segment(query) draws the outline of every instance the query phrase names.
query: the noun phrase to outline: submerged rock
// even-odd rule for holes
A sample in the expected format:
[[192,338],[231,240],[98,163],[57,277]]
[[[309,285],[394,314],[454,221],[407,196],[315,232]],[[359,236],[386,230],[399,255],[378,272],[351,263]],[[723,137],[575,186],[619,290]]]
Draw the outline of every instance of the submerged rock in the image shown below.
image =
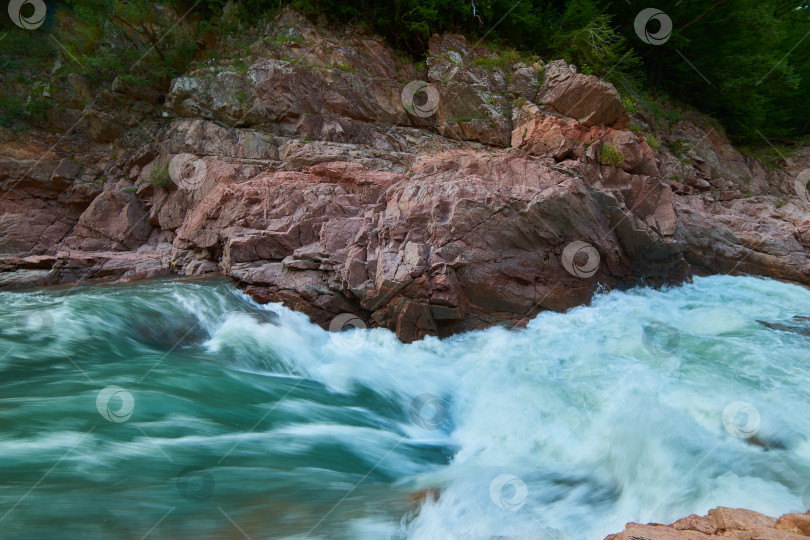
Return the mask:
[[210,338],[207,331],[198,318],[191,313],[175,314],[168,314],[155,311],[147,314],[139,314],[139,318],[130,322],[131,334],[134,339],[152,347],[169,350],[176,348],[181,348],[199,344]]
[[781,331],[797,333],[804,336],[810,337],[810,317],[802,316],[794,316],[791,320],[780,322],[772,322],[757,320],[757,322],[769,328]]

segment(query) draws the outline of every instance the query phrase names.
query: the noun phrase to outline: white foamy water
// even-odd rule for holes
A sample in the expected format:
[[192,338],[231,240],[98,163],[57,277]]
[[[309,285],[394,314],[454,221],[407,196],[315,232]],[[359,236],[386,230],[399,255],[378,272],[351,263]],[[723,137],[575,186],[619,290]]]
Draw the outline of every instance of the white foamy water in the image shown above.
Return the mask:
[[[150,284],[151,297],[138,288],[142,303],[177,320],[190,313],[206,332],[195,343],[164,353],[136,338],[121,337],[125,322],[108,314],[141,309],[128,294],[97,290],[53,298],[2,295],[26,310],[44,303],[56,319],[47,347],[89,358],[75,362],[94,380],[92,384],[64,362],[59,364],[86,398],[69,399],[56,380],[42,379],[36,400],[22,392],[0,401],[0,422],[15,420],[27,405],[44,410],[42,397],[66,401],[55,422],[37,419],[32,429],[0,438],[0,451],[24,463],[23,447],[47,470],[48,459],[79,443],[73,481],[95,479],[85,490],[109,488],[116,467],[125,469],[147,459],[171,473],[183,463],[203,467],[217,479],[206,520],[194,517],[200,506],[176,512],[151,534],[158,538],[191,533],[225,537],[229,524],[216,514],[219,507],[249,532],[281,538],[483,538],[598,539],[623,529],[627,521],[668,523],[692,513],[703,514],[715,506],[745,507],[773,515],[806,510],[810,499],[810,367],[810,337],[764,327],[756,320],[783,321],[808,312],[810,290],[769,280],[719,276],[663,291],[640,289],[598,296],[591,305],[562,313],[543,313],[518,332],[500,328],[403,345],[384,330],[354,330],[335,335],[310,324],[304,316],[279,306],[256,307],[222,285]],[[112,428],[91,409],[96,389],[113,383],[132,392],[136,406],[131,420]],[[6,372],[27,359],[46,373],[49,356],[19,336],[19,324],[4,334],[15,347],[0,364]],[[162,476],[132,491],[120,487],[119,495],[153,502],[155,521],[168,506],[182,507],[160,488]],[[17,488],[0,491],[6,508],[29,487],[22,479]],[[135,536],[142,522],[130,516],[127,530]],[[101,356],[81,352],[105,342]],[[279,316],[275,324],[255,315],[269,312]],[[83,442],[78,440],[90,425],[98,426]],[[439,497],[419,497],[428,488]],[[104,298],[106,315],[95,305]]]

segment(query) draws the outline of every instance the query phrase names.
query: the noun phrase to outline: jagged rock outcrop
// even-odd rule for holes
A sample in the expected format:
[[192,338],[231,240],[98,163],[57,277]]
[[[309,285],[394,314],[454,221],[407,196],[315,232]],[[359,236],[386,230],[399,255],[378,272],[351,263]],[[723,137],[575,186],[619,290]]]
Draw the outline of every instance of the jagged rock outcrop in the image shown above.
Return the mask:
[[[153,89],[129,90],[120,80],[88,105],[78,134],[60,138],[44,133],[0,133],[0,288],[72,282],[85,279],[135,279],[172,273],[188,275],[225,274],[260,301],[282,301],[326,327],[341,313],[354,313],[365,325],[391,328],[405,341],[499,324],[522,325],[541,309],[564,310],[588,301],[597,289],[680,283],[695,273],[750,273],[810,284],[810,197],[796,188],[796,177],[810,166],[810,150],[785,159],[783,168],[766,172],[760,163],[737,152],[717,128],[700,115],[688,115],[656,139],[639,116],[633,129],[614,87],[561,61],[500,65],[492,52],[457,35],[433,36],[425,70],[400,60],[379,40],[312,25],[297,14],[285,10],[267,35],[254,35],[249,55],[202,62],[171,83],[159,119],[141,120],[161,104]],[[85,100],[93,97],[82,80],[74,84]]]
[[[256,295],[269,300],[283,300],[292,294],[308,298],[302,309],[324,324],[343,311],[359,312],[371,324],[389,327],[409,341],[427,334],[445,335],[459,330],[524,320],[541,309],[563,309],[587,301],[598,282],[612,286],[645,278],[662,284],[685,279],[687,268],[674,237],[675,225],[671,200],[657,200],[656,209],[669,204],[670,223],[660,222],[662,234],[643,224],[643,231],[612,221],[622,219],[623,193],[593,192],[575,172],[560,170],[513,152],[493,155],[457,151],[420,158],[407,174],[377,172],[351,163],[311,167],[304,173],[277,172],[258,176],[238,186],[220,186],[205,198],[179,231],[175,245],[193,251],[221,246],[224,269]],[[566,271],[562,260],[564,247],[575,240],[600,245],[598,280],[584,280]]]
[[803,540],[810,536],[810,513],[802,514],[796,513],[786,514],[777,519],[750,510],[720,507],[710,510],[706,516],[690,515],[669,525],[628,523],[623,532],[607,536],[604,540],[709,540],[717,538],[730,538],[740,540]]

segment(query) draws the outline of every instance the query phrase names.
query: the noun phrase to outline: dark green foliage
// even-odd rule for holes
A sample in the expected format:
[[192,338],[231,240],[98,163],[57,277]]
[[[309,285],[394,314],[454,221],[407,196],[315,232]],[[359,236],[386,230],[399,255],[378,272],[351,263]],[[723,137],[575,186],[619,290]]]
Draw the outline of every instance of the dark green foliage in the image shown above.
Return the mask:
[[172,184],[169,172],[169,161],[167,157],[162,157],[154,164],[148,175],[148,183],[156,187],[169,188]]
[[[201,0],[164,0],[156,4],[148,0],[52,0],[46,25],[36,31],[19,30],[6,16],[0,16],[0,49],[3,72],[41,80],[59,53],[64,62],[55,79],[77,71],[96,84],[108,83],[117,75],[126,74],[126,83],[162,87],[188,67],[204,34],[240,34],[249,26],[261,25],[280,10],[289,6],[311,17],[367,29],[382,36],[416,62],[423,60],[431,34],[450,31],[464,34],[472,44],[482,41],[504,52],[476,61],[479,68],[507,70],[519,58],[565,59],[576,64],[581,72],[605,78],[616,85],[629,109],[652,120],[653,125],[666,128],[681,118],[677,107],[662,104],[683,103],[716,117],[733,137],[763,144],[762,137],[785,141],[806,138],[810,130],[810,3],[806,0],[660,0],[654,5],[672,19],[673,35],[662,45],[649,45],[637,36],[633,21],[643,5],[620,0],[601,2],[594,0],[294,0]],[[25,80],[0,80],[0,91],[8,97],[0,105],[0,123],[29,120],[41,112],[36,96],[24,95]],[[58,10],[70,12],[70,26],[58,23]],[[232,69],[245,70],[247,64],[236,62]]]
[[[798,138],[807,135],[810,128],[810,103],[805,97],[810,94],[810,39],[806,39],[810,26],[807,8],[799,9],[805,2],[738,0],[697,0],[689,2],[668,0],[656,2],[655,6],[665,12],[673,22],[672,37],[663,45],[649,45],[636,38],[632,44],[644,61],[647,86],[657,88],[719,119],[734,137],[764,144],[763,138]],[[615,0],[609,5],[617,20],[624,21],[626,34],[632,37],[634,19],[639,9]]]
[[116,0],[69,0],[68,3],[79,18],[71,32],[61,38],[63,45],[74,53],[82,67],[83,74],[94,81],[111,79],[120,74],[126,74],[134,82],[141,85],[154,84],[165,85],[186,68],[197,48],[195,36],[189,35],[187,26],[197,26],[182,18],[188,9],[184,2],[177,0],[164,0],[159,6],[148,0],[130,0],[123,2]]
[[[614,83],[623,95],[634,95],[637,105],[670,125],[679,119],[677,112],[663,108],[652,94],[659,91],[718,118],[733,137],[763,142],[762,137],[786,139],[807,137],[810,128],[810,3],[804,0],[691,0],[663,0],[654,4],[673,21],[673,33],[668,41],[660,45],[648,45],[637,36],[633,23],[642,6],[622,0],[599,2],[592,0],[545,1],[525,0],[516,4],[513,0],[291,0],[290,4],[312,15],[325,14],[333,19],[364,25],[385,36],[390,42],[418,56],[424,53],[430,34],[445,31],[461,32],[474,39],[485,37],[549,59],[562,57],[578,65],[582,72],[596,74]],[[272,2],[253,2],[268,8],[277,5]]]

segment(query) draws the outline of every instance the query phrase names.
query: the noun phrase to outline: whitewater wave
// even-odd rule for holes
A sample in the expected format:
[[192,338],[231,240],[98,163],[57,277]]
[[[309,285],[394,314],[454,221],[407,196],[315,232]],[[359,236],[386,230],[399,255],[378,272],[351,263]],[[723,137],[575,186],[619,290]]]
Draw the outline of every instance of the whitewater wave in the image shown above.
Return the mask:
[[[637,289],[598,295],[591,304],[563,313],[542,313],[519,331],[497,328],[404,345],[383,329],[330,333],[280,305],[259,306],[224,283],[162,282],[115,288],[88,287],[68,292],[2,293],[0,342],[7,351],[0,362],[5,407],[0,409],[1,422],[28,422],[28,428],[8,431],[0,445],[12,463],[46,467],[72,444],[84,457],[66,468],[91,496],[102,486],[121,497],[151,500],[155,510],[172,503],[158,485],[177,475],[175,464],[193,462],[217,478],[212,498],[231,503],[227,516],[253,532],[278,527],[279,537],[404,538],[508,538],[595,539],[623,529],[625,522],[667,522],[720,505],[749,508],[770,514],[807,510],[810,464],[807,336],[766,327],[757,320],[785,321],[810,306],[810,290],[757,278],[715,276],[665,290]],[[131,419],[114,427],[94,411],[95,394],[112,383],[132,393],[135,409]],[[146,473],[140,488],[109,488],[118,468],[133,474],[134,461],[161,472]],[[168,531],[189,533],[191,508],[163,522]],[[222,531],[231,525],[208,518],[191,529]],[[3,502],[12,501],[28,485],[21,479],[17,488],[0,492]],[[266,500],[285,501],[277,512],[261,506]],[[87,425],[99,428],[79,440]],[[64,519],[81,519],[75,510]]]

